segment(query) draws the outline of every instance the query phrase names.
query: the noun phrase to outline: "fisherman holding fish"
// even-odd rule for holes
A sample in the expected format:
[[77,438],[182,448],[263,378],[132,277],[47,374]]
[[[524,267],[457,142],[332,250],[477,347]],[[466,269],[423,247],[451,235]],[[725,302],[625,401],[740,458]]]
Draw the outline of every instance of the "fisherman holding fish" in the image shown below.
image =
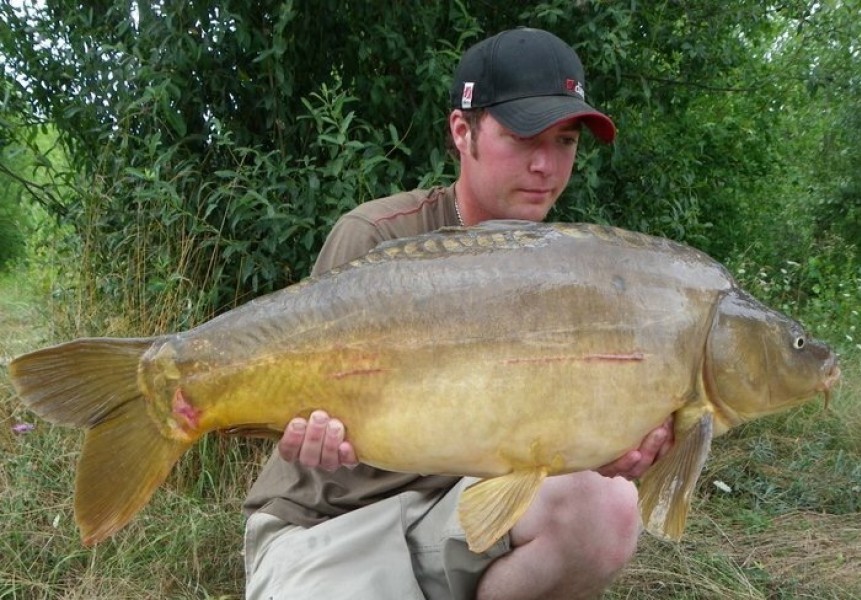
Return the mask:
[[[533,502],[504,538],[482,553],[468,550],[456,509],[462,493],[476,479],[391,473],[360,464],[343,422],[318,409],[307,419],[292,419],[246,500],[246,566],[248,598],[334,599],[491,598],[584,598],[600,596],[633,555],[641,527],[634,480],[672,445],[671,420],[651,432],[637,448],[601,469],[547,477]],[[363,204],[341,218],[330,233],[313,269],[315,276],[364,255],[380,242],[495,219],[543,220],[569,182],[583,125],[602,142],[612,143],[617,130],[611,120],[585,102],[585,73],[576,52],[566,43],[546,31],[522,28],[500,33],[473,46],[462,57],[451,86],[450,141],[460,164],[459,178],[451,187],[407,192]],[[440,444],[458,443],[441,438]]]
[[25,353],[9,363],[10,381],[25,406],[50,422],[86,429],[75,477],[74,518],[86,546],[115,535],[145,507],[182,455],[208,432],[277,435],[281,441],[246,500],[246,589],[249,599],[571,598],[599,596],[634,553],[640,529],[674,542],[683,535],[693,493],[715,437],[753,419],[795,407],[831,390],[840,377],[837,355],[794,320],[762,304],[738,286],[726,267],[692,247],[640,233],[591,224],[541,223],[569,180],[582,124],[606,143],[616,135],[612,121],[585,103],[582,66],[571,48],[547,32],[520,28],[491,38],[467,51],[455,73],[449,127],[461,174],[451,187],[405,193],[363,204],[339,220],[317,259],[314,277],[254,300],[188,330],[145,338],[81,338]]

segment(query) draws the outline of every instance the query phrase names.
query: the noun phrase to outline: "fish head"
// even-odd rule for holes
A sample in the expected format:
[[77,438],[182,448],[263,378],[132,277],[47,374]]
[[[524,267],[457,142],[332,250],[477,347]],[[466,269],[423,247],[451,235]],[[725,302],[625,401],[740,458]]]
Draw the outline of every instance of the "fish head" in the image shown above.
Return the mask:
[[715,407],[719,433],[737,424],[803,404],[820,393],[824,393],[827,403],[832,386],[837,382],[840,373],[835,353],[825,344],[808,336],[800,324],[779,312],[769,308],[739,289],[731,289],[723,294],[717,305],[707,343],[704,370],[704,381],[709,399]]

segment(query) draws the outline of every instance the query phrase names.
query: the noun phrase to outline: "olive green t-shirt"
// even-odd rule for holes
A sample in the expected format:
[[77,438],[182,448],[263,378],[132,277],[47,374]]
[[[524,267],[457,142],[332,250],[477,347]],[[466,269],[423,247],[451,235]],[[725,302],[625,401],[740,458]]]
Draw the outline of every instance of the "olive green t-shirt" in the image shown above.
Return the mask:
[[[309,527],[331,518],[407,490],[446,489],[454,485],[459,477],[429,476],[388,472],[361,464],[353,470],[342,468],[334,472],[308,468],[282,460],[276,449],[262,470],[244,503],[245,514],[261,511],[275,516],[288,523]],[[416,190],[364,203],[340,218],[330,233],[316,261],[312,275],[317,275],[364,255],[381,242],[430,232],[445,226],[458,225],[453,186],[428,190]],[[349,423],[346,435],[349,440]]]

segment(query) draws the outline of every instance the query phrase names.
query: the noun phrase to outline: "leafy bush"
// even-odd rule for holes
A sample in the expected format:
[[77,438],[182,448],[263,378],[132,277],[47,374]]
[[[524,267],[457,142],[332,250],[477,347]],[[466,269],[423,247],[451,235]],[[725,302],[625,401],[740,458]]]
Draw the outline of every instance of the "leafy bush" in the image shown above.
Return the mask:
[[[314,253],[337,218],[358,203],[393,190],[392,181],[399,181],[402,164],[392,158],[401,152],[399,139],[392,130],[381,136],[356,117],[350,106],[356,101],[340,89],[323,87],[304,102],[309,112],[302,118],[315,133],[307,154],[295,160],[277,152],[239,146],[216,122],[209,151],[203,158],[182,157],[175,146],[164,151],[155,141],[148,145],[154,149],[146,166],[125,166],[117,178],[104,178],[101,188],[92,188],[69,208],[86,237],[82,246],[84,280],[78,292],[91,296],[90,307],[102,306],[108,312],[95,319],[97,326],[111,330],[157,331],[188,326],[218,310],[292,283],[309,271]],[[217,158],[221,167],[204,176],[201,165]],[[121,307],[125,321],[116,321],[116,307]],[[148,140],[134,141],[145,148]]]
[[[24,255],[26,247],[27,216],[22,197],[23,193],[20,185],[14,178],[15,172],[4,172],[0,169],[0,272],[4,271],[15,261]],[[17,169],[21,163],[19,149],[9,143],[8,139],[0,138],[0,164],[14,165]],[[4,124],[0,119],[0,127]]]
[[0,271],[4,270],[14,261],[23,256],[26,243],[24,232],[23,212],[18,204],[6,200],[3,195],[0,199]]
[[[769,131],[778,115],[757,109],[761,94],[726,91],[729,83],[759,65],[757,49],[770,48],[769,25],[748,18],[759,9],[754,1],[718,11],[712,3],[666,4],[659,12],[608,3],[549,2],[508,5],[460,2],[398,5],[273,0],[246,7],[225,1],[141,4],[136,15],[127,3],[107,1],[97,10],[73,0],[38,7],[0,7],[11,33],[0,38],[12,68],[27,78],[6,79],[16,103],[33,119],[49,114],[70,157],[71,182],[44,203],[77,230],[69,246],[83,257],[83,279],[67,287],[87,299],[75,306],[98,307],[125,317],[98,317],[95,326],[101,331],[127,326],[138,332],[182,326],[304,276],[334,218],[357,203],[398,190],[452,180],[456,167],[442,155],[450,76],[462,51],[487,33],[521,25],[544,27],[574,41],[588,71],[588,98],[614,116],[621,131],[617,146],[596,145],[586,136],[574,184],[559,204],[553,219],[604,221],[669,236],[723,251],[732,246],[730,227],[714,228],[719,219],[731,224],[730,211],[711,207],[733,207],[752,177],[769,172],[768,136],[743,135],[748,130]],[[746,36],[736,35],[741,22]]]

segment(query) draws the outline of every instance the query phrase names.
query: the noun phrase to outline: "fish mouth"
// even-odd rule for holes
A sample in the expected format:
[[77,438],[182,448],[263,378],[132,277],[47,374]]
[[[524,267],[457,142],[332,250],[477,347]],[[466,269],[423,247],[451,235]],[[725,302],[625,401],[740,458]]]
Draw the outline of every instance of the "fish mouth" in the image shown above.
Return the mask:
[[832,389],[838,382],[840,378],[841,371],[835,360],[831,364],[827,373],[820,384],[817,386],[816,391],[824,394],[824,404],[826,409],[829,407]]

